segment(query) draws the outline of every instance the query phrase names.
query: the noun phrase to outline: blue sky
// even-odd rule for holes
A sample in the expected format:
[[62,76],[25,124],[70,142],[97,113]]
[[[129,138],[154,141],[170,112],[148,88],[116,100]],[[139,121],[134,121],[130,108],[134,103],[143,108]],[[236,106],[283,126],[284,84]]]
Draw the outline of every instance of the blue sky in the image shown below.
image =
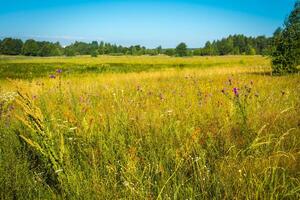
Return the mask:
[[161,45],[164,47],[173,47],[180,42],[186,42],[189,47],[200,47],[208,40],[220,39],[231,34],[244,34],[250,36],[264,35],[270,36],[278,26],[281,26],[293,7],[295,0],[172,0],[174,1],[166,0],[143,0],[111,0],[109,1],[99,0],[0,0],[0,38],[9,36],[23,39],[27,39],[31,38],[39,40],[58,41],[64,45],[76,41],[84,41],[101,40],[128,46],[129,45],[140,44],[149,47],[154,47]]

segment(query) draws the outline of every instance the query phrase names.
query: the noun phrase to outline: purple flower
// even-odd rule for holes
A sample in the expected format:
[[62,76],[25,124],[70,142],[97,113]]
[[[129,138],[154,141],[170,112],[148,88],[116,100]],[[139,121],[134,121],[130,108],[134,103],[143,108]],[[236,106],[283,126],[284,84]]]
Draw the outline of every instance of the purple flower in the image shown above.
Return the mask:
[[236,97],[237,96],[238,98],[239,94],[238,89],[239,91],[239,89],[235,87],[234,89],[233,87],[233,91]]
[[56,78],[56,76],[52,74],[49,76],[49,78],[54,79]]
[[59,74],[62,73],[62,69],[57,69],[56,72],[57,73]]

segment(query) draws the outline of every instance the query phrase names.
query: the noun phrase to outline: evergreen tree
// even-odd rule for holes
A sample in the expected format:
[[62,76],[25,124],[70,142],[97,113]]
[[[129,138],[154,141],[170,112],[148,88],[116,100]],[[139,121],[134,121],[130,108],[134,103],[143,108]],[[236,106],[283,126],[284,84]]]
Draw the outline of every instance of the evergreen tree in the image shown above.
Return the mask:
[[274,44],[275,48],[272,54],[272,64],[273,72],[282,74],[283,73],[292,73],[298,71],[297,67],[300,63],[300,1],[297,0],[293,10],[290,14],[284,25],[284,29],[277,29],[274,35]]

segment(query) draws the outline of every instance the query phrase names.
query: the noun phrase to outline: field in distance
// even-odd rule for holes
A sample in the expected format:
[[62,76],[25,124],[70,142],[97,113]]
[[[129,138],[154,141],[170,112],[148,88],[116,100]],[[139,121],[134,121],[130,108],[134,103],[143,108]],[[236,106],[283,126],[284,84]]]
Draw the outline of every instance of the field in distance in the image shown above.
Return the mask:
[[11,57],[3,56],[0,59],[0,178],[0,199],[54,199],[220,199],[300,199],[300,128],[300,80],[298,74],[283,76],[271,76],[270,58],[258,56],[230,56],[173,58],[165,56],[128,56],[114,57],[110,56],[88,57],[68,57],[45,58]]
[[183,69],[184,68],[197,68],[226,67],[246,67],[248,68],[243,70],[250,70],[254,71],[258,69],[263,70],[270,71],[270,61],[268,57],[256,56],[228,56],[192,57],[171,57],[161,55],[163,56],[100,56],[96,58],[92,58],[89,56],[67,57],[55,57],[43,58],[19,56],[0,56],[0,78],[20,78],[31,79],[37,77],[49,76],[52,73],[57,69],[61,69],[64,71],[64,75],[72,74],[93,73],[123,73],[149,71],[159,71],[171,68]]

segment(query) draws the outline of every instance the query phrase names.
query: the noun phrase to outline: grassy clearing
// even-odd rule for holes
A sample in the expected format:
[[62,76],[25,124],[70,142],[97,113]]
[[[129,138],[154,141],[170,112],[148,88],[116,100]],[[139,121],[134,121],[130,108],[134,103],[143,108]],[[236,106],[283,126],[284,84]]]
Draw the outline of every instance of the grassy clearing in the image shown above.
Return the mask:
[[[170,68],[148,72],[112,73],[58,74],[55,79],[45,78],[37,78],[30,80],[1,81],[0,134],[0,199],[6,199],[136,199],[299,199],[300,183],[300,131],[299,127],[300,115],[300,98],[299,75],[273,77],[265,74],[270,68],[262,57],[232,57],[237,61],[251,59],[243,64],[230,65],[229,57],[191,58],[147,58],[142,62],[179,62],[187,64],[207,60],[217,60],[216,63],[228,63],[221,66],[202,68]],[[120,57],[119,63],[132,59],[129,63],[137,63],[140,57]],[[30,62],[41,62],[29,58]],[[95,58],[100,62],[101,58]]]

